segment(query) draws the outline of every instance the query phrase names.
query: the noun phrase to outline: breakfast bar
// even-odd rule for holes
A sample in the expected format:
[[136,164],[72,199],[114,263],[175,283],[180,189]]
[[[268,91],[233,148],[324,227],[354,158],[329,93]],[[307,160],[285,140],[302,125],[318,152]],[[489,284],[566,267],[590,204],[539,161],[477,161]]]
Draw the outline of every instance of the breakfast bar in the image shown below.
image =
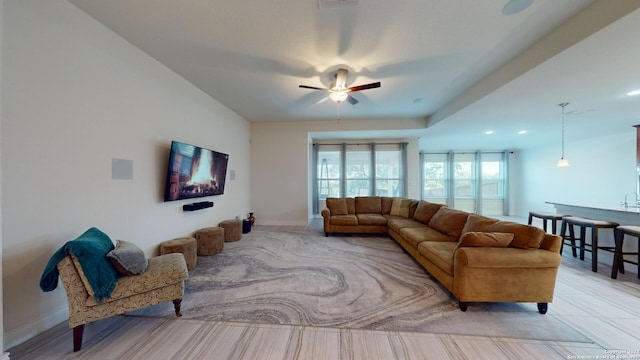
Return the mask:
[[[617,206],[613,205],[583,204],[572,204],[548,201],[547,204],[554,205],[557,213],[566,214],[577,217],[600,220],[605,221],[616,222],[622,225],[631,225],[640,226],[640,206],[635,205],[627,206],[622,204]],[[615,242],[613,232],[603,232],[598,240],[600,246],[604,246],[615,247]],[[627,253],[638,253],[638,241],[625,241],[622,250]],[[610,266],[614,263],[613,254],[604,252],[599,261]],[[632,271],[638,271],[631,268]]]

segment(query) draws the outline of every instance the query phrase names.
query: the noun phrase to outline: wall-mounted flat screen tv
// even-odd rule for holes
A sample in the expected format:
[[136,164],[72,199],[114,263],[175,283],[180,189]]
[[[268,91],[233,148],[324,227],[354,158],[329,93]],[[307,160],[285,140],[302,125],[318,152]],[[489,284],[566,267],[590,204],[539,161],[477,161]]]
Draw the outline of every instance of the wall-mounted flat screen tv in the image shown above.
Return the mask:
[[166,187],[164,200],[169,201],[210,196],[224,194],[225,182],[229,155],[215,151],[184,143],[176,141],[172,141],[168,166]]

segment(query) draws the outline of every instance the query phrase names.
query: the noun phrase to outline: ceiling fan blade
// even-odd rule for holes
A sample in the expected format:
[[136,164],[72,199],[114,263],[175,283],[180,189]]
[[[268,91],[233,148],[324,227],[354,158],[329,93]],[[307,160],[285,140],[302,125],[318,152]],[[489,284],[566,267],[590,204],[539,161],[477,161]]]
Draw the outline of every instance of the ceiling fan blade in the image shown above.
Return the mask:
[[374,83],[367,84],[356,86],[351,87],[348,89],[350,92],[354,92],[368,89],[377,88],[381,87],[381,82],[376,82]]
[[336,74],[336,78],[335,87],[341,89],[345,88],[346,86],[346,82],[347,78],[348,70],[340,68],[337,72]]
[[299,88],[302,88],[316,90],[325,90],[327,89],[316,87],[303,85],[299,85]]
[[325,102],[328,98],[329,100],[329,96],[326,96],[320,99],[313,103],[315,104],[319,104]]
[[348,102],[352,105],[355,105],[359,103],[359,101],[353,97],[349,95],[346,100]]

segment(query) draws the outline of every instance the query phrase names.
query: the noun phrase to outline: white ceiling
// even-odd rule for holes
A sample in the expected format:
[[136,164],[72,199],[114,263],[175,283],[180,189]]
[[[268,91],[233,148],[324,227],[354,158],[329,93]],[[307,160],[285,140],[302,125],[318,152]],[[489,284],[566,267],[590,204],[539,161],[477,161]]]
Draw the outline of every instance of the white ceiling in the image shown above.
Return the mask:
[[[558,143],[560,136],[560,102],[570,102],[566,124],[568,140],[622,131],[640,122],[640,96],[634,98],[623,96],[628,91],[640,88],[640,15],[640,0],[536,0],[531,7],[515,15],[506,16],[500,12],[507,0],[360,0],[359,6],[319,9],[317,0],[273,0],[269,1],[163,0],[68,0],[90,15],[248,120],[254,122],[277,121],[336,120],[337,105],[329,101],[314,105],[325,93],[297,88],[301,84],[328,88],[338,67],[349,69],[348,86],[380,81],[383,87],[354,93],[360,104],[340,104],[340,118],[361,121],[372,119],[424,119],[425,128],[409,131],[343,133],[342,138],[404,136],[421,137],[421,148],[435,150],[524,148],[545,143]],[[495,130],[492,136],[483,135],[485,130]],[[528,130],[526,135],[515,135],[518,130]],[[337,134],[316,134],[333,138]],[[613,19],[621,18],[605,28]]]

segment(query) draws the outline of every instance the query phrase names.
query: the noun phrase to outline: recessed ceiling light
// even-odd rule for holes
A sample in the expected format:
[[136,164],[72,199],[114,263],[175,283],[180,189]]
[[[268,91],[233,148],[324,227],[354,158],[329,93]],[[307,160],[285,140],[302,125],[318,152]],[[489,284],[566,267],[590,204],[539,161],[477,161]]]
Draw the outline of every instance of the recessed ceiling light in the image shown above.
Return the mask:
[[521,130],[517,132],[519,133],[517,134],[522,134],[520,135],[525,134],[528,132],[525,130]]
[[631,91],[626,94],[627,96],[631,96],[640,95],[640,90],[633,90],[635,91]]
[[490,130],[488,131],[486,131],[485,134],[490,135],[494,133],[494,131]]

